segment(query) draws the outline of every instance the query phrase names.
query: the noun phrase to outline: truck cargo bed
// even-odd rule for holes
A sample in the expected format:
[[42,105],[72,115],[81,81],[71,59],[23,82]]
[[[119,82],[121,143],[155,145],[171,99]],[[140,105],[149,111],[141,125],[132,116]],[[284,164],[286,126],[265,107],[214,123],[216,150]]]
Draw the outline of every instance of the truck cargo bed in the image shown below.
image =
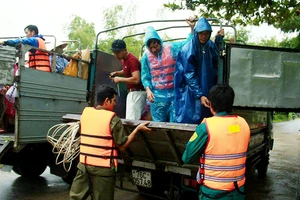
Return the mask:
[[[183,124],[179,123],[157,122],[151,121],[148,127],[152,129],[152,133],[139,132],[132,143],[128,147],[125,151],[121,152],[119,162],[129,166],[140,167],[152,170],[159,170],[172,172],[190,176],[195,175],[199,166],[199,162],[196,161],[192,164],[184,164],[181,159],[187,143],[197,127],[197,124]],[[236,110],[233,112],[237,113],[245,118],[249,124],[251,129],[251,136],[247,154],[248,160],[248,164],[252,165],[259,161],[257,153],[258,153],[265,147],[265,137],[270,134],[267,127],[267,120],[270,120],[268,116],[268,112],[258,111]],[[126,131],[128,135],[141,123],[146,122],[142,120],[133,120],[121,119]],[[76,121],[80,120],[81,115],[69,114],[62,117],[63,121]]]

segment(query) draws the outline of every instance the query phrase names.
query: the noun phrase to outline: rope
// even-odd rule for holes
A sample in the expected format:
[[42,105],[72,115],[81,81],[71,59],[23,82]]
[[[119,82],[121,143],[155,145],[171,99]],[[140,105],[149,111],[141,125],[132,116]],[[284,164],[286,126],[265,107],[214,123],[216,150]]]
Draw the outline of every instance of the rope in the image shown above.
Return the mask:
[[47,139],[49,143],[53,146],[52,152],[57,155],[55,161],[56,165],[63,164],[64,169],[68,172],[71,168],[72,164],[72,161],[79,155],[80,151],[80,139],[77,135],[79,129],[79,125],[80,121],[77,122],[63,123],[52,126],[48,131],[47,135]]

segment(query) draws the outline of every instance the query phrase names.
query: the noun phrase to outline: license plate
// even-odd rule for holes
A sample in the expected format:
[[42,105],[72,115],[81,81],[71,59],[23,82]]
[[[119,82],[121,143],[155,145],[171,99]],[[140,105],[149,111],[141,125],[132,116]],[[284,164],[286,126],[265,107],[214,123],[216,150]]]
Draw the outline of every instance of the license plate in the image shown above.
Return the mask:
[[151,172],[138,170],[132,170],[132,176],[133,184],[144,187],[150,188],[152,187]]

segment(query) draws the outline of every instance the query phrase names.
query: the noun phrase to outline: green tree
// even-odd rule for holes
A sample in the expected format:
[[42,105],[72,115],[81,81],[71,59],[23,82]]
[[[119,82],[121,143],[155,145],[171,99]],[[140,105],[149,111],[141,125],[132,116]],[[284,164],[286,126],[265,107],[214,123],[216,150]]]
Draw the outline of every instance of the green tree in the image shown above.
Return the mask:
[[[250,31],[246,29],[244,28],[246,27],[242,27],[238,29],[237,30],[237,36],[236,40],[237,40],[236,42],[238,43],[247,44],[249,43],[249,39]],[[224,39],[227,43],[228,42],[233,39],[234,39],[234,34],[229,33],[229,34],[225,32],[225,36]]]
[[[74,15],[72,17],[71,23],[64,27],[68,35],[69,40],[79,40],[81,43],[81,50],[88,47],[93,49],[95,43],[96,35],[94,27],[94,23],[90,23],[78,16]],[[136,11],[135,5],[131,5],[125,9],[122,5],[117,5],[113,7],[104,11],[104,30],[114,29],[116,27],[131,23],[135,20],[134,18]],[[98,50],[112,54],[111,53],[110,49],[111,47],[111,43],[116,39],[122,39],[124,36],[129,35],[136,33],[135,27],[129,27],[129,28],[113,30],[108,32],[99,34],[98,43]],[[124,39],[127,44],[127,49],[134,54],[139,57],[141,48],[143,44],[143,36],[138,37],[131,37]],[[74,43],[70,43],[68,46],[68,50],[74,50],[78,48],[78,44]]]
[[[114,28],[120,25],[120,23],[119,18],[120,20],[122,16],[121,16],[123,11],[123,7],[121,5],[117,5],[109,9],[105,10],[104,13],[104,17],[105,21],[104,26],[105,30]],[[115,38],[117,34],[117,30],[112,30],[114,31],[110,31],[108,34],[110,38]]]
[[[112,42],[116,39],[123,39],[124,36],[133,35],[137,32],[135,27],[129,27],[121,29],[113,30],[116,27],[121,26],[125,24],[129,24],[136,20],[134,18],[136,11],[135,5],[131,5],[126,8],[121,5],[117,5],[113,7],[104,11],[104,26],[105,30],[113,29],[110,31],[99,35],[98,48],[100,50],[107,53],[112,53],[110,50]],[[141,48],[143,44],[143,36],[137,36],[133,37],[129,37],[123,40],[126,42],[128,51],[139,57],[140,55]]]
[[261,46],[276,47],[281,47],[280,44],[280,43],[276,38],[274,35],[273,37],[272,37],[269,39],[262,39],[257,45]]
[[242,41],[246,43],[250,42],[249,41],[249,39],[250,31],[249,31],[243,27],[242,28],[238,30],[237,39],[238,40]]
[[189,0],[173,0],[173,3],[164,4],[164,6],[169,8],[173,10],[183,9],[198,10],[200,15],[205,17],[216,18],[222,19],[235,24],[246,25],[259,25],[262,23],[266,23],[280,29],[285,32],[300,32],[300,9],[299,11],[300,4],[300,0],[284,0],[280,1],[276,0],[229,0],[225,1]]
[[[88,47],[92,50],[95,38],[95,36],[94,23],[88,23],[87,21],[76,15],[73,15],[72,18],[71,23],[65,27],[66,31],[67,31],[69,40],[76,40],[80,41],[81,47],[81,49],[84,49]],[[74,43],[72,43],[68,45],[68,50],[75,50],[77,47],[78,49],[78,44]]]
[[299,49],[300,51],[300,33],[299,35],[295,37],[290,39],[290,38],[287,37],[283,39],[280,43],[280,46],[286,48],[290,48]]

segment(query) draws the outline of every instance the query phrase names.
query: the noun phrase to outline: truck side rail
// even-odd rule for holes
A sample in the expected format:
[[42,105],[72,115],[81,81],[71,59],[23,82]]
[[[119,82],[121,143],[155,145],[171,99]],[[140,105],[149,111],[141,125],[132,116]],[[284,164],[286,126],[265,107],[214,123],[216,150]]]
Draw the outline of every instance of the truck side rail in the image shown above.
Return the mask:
[[233,88],[236,94],[235,97],[234,106],[245,109],[254,110],[279,111],[295,112],[300,110],[300,103],[299,99],[300,95],[300,81],[299,77],[300,69],[300,51],[295,49],[279,48],[237,44],[226,44],[226,52],[227,58],[223,73],[224,75],[224,82],[230,84]]
[[[20,48],[22,50],[19,52],[20,62],[20,66],[24,66],[25,64],[24,56],[30,49],[34,49],[39,50],[45,52],[46,52],[50,55],[53,55],[52,70],[52,72],[55,72],[56,65],[56,61],[55,57],[58,56],[64,57],[68,59],[72,59],[78,61],[78,69],[80,73],[82,70],[82,63],[85,63],[89,64],[90,62],[86,60],[83,60],[79,58],[75,58],[70,56],[66,56],[62,54],[52,51],[50,51],[43,49],[35,47],[28,45],[24,45],[22,44]],[[81,77],[81,74],[77,75],[80,77]]]

